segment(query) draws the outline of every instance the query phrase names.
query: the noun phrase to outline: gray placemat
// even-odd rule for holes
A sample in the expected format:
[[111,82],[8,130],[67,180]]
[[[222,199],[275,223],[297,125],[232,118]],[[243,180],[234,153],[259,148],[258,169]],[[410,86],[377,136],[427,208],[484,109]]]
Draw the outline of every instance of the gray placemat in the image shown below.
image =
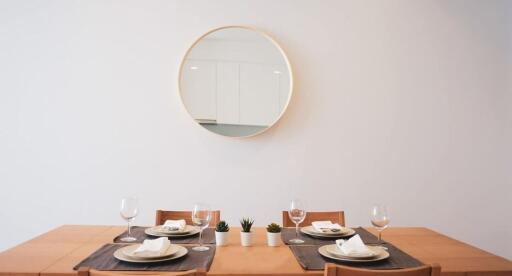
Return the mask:
[[300,265],[307,270],[323,270],[326,262],[367,269],[396,269],[417,267],[423,265],[421,262],[404,252],[388,243],[385,246],[387,247],[390,254],[389,258],[384,260],[373,262],[360,263],[346,262],[329,259],[324,257],[318,253],[319,245],[295,245],[289,246]]
[[178,259],[154,263],[131,263],[117,260],[112,254],[120,247],[126,246],[126,244],[106,244],[75,266],[73,269],[77,270],[81,267],[87,267],[98,270],[109,271],[185,271],[195,269],[202,269],[209,270],[215,254],[215,246],[208,246],[211,250],[200,252],[191,250],[192,246],[185,246],[188,250],[188,254]]
[[[332,244],[337,239],[341,239],[338,237],[326,237],[324,238],[314,237],[301,233],[299,229],[299,238],[305,241],[302,245],[321,245]],[[364,243],[369,244],[374,244],[378,243],[378,238],[363,228],[359,227],[354,229],[356,233],[354,234],[359,234]],[[281,233],[281,237],[284,244],[290,245],[289,240],[296,238],[296,232],[295,228],[283,228]],[[344,237],[345,239],[350,237]]]
[[[151,236],[144,233],[145,229],[150,227],[133,226],[131,229],[131,233],[137,240],[130,243],[140,243],[147,239],[154,239],[159,237]],[[177,244],[199,244],[199,234],[194,235],[186,237],[169,237],[172,243]],[[205,228],[202,235],[203,244],[215,244],[215,228]],[[126,231],[114,238],[113,242],[116,243],[127,243],[120,240],[127,235],[127,231]]]

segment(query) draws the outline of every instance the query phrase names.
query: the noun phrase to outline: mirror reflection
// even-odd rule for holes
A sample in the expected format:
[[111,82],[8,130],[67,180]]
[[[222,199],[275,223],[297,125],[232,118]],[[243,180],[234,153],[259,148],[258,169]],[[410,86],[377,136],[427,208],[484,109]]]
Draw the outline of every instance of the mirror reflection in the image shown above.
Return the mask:
[[180,75],[180,91],[182,100],[187,110],[195,121],[208,130],[225,136],[242,137],[254,135],[262,132],[271,126],[281,117],[291,97],[292,83],[291,71],[286,57],[277,44],[267,36],[258,31],[243,27],[224,27],[208,33],[199,39],[191,48],[183,60]]

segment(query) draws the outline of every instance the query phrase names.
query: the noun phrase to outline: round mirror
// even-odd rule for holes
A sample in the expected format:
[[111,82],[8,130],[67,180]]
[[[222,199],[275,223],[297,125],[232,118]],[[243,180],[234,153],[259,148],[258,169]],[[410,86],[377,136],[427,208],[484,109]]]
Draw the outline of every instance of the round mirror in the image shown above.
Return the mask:
[[245,137],[259,134],[272,126],[283,114],[290,100],[292,92],[292,72],[286,55],[276,42],[264,33],[247,27],[229,26],[213,30],[200,37],[190,48],[183,59],[180,70],[180,93],[184,106],[195,121],[200,125],[208,130],[221,135],[233,137]]

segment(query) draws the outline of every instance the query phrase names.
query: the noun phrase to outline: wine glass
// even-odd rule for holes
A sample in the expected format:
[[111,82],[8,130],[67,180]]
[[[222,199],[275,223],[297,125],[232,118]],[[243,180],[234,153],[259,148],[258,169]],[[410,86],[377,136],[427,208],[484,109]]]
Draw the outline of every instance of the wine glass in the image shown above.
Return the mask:
[[296,233],[296,237],[293,239],[289,240],[290,243],[295,244],[301,244],[305,242],[303,240],[299,238],[299,224],[303,222],[306,216],[305,204],[302,201],[298,200],[292,200],[290,204],[290,207],[288,213],[290,220],[295,223]]
[[137,215],[138,213],[138,199],[135,197],[124,197],[126,198],[122,198],[121,202],[120,213],[121,217],[126,220],[128,225],[128,229],[127,236],[121,238],[121,241],[127,242],[131,242],[136,241],[136,238],[131,236],[131,223]]
[[382,231],[387,228],[390,221],[388,212],[387,207],[383,205],[377,204],[378,205],[374,205],[371,211],[371,224],[375,227],[378,232],[378,241],[380,245],[382,245],[382,241],[381,236]]
[[199,251],[205,251],[209,250],[209,247],[205,246],[202,245],[202,234],[204,229],[207,228],[210,222],[211,218],[211,213],[210,209],[207,205],[203,204],[195,204],[194,207],[192,214],[192,221],[194,225],[200,228],[199,241],[199,246],[192,248],[192,250]]

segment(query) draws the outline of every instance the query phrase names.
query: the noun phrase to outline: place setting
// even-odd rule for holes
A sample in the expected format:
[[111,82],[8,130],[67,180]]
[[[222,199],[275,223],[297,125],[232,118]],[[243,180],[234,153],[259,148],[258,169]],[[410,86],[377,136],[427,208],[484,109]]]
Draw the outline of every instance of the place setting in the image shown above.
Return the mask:
[[343,261],[360,262],[364,262],[384,260],[390,256],[386,249],[381,246],[377,246],[365,245],[358,234],[347,240],[339,239],[334,244],[324,245],[318,248],[318,252],[323,256],[327,258],[332,259]]
[[[122,198],[120,215],[128,222],[128,229],[125,235],[118,236],[119,243],[106,244],[74,267],[75,270],[81,267],[87,267],[99,270],[113,271],[136,270],[175,271],[183,271],[195,269],[203,269],[208,270],[213,260],[216,250],[215,246],[203,244],[202,235],[203,230],[208,227],[211,217],[211,212],[208,206],[203,204],[196,204],[191,214],[194,225],[187,225],[185,219],[173,220],[168,220],[162,225],[145,228],[143,232],[148,237],[139,242],[139,238],[134,236],[130,224],[138,213],[138,202],[136,198]],[[197,235],[189,245],[176,244],[174,237],[188,237]],[[183,239],[179,240],[183,243]]]
[[326,263],[334,263],[362,268],[375,269],[392,269],[409,268],[421,266],[422,263],[399,249],[388,243],[385,248],[379,245],[375,245],[365,244],[357,234],[348,240],[337,240],[335,243],[321,246],[315,245],[295,245],[289,246],[300,265],[306,270],[323,270]]
[[122,247],[113,252],[113,256],[117,259],[121,261],[136,263],[152,263],[176,259],[185,256],[188,252],[187,248],[179,245],[171,244],[167,238],[164,237],[151,240],[150,239],[144,240],[143,244],[135,244]]
[[353,236],[356,232],[354,229],[342,226],[337,223],[333,223],[330,221],[313,221],[311,225],[303,227],[300,230],[301,232],[307,235],[320,238],[337,238],[348,237]]
[[166,220],[164,224],[152,227],[146,228],[144,230],[145,235],[160,237],[187,237],[191,236],[196,235],[201,231],[197,226],[187,225],[185,219],[179,220]]
[[299,227],[299,226],[305,219],[307,214],[305,204],[302,200],[291,200],[288,215],[289,219],[295,224],[295,228],[283,228],[281,235],[282,241],[287,245],[321,245],[332,244],[334,240],[341,239],[345,239],[357,234],[367,243],[377,243],[378,241],[376,237],[361,227],[355,228],[346,227],[328,220],[316,221],[312,221],[310,225]]
[[121,208],[120,213],[122,218],[126,220],[128,227],[126,231],[117,236],[113,240],[114,243],[139,243],[146,239],[154,239],[160,237],[166,237],[174,243],[179,244],[192,244],[196,243],[215,244],[215,233],[213,228],[208,228],[208,224],[205,225],[205,221],[201,221],[199,216],[204,207],[202,206],[194,206],[195,214],[193,211],[192,218],[194,225],[188,225],[184,219],[170,219],[165,221],[164,224],[150,227],[135,226],[131,226],[131,223],[138,214],[138,209],[137,202],[129,198],[124,198],[121,202]]
[[288,245],[299,263],[305,270],[323,270],[326,262],[335,263],[363,268],[384,269],[395,269],[421,266],[422,263],[389,243],[382,242],[381,233],[389,224],[389,217],[386,206],[377,205],[372,208],[371,215],[371,222],[380,234],[376,237],[362,227],[354,228],[349,228],[330,221],[314,221],[309,225],[299,229],[298,225],[304,221],[307,214],[304,204],[299,201],[292,201],[290,205],[289,217],[296,224],[294,236],[291,231],[282,235],[284,243]]
[[209,269],[213,260],[215,253],[215,246],[203,246],[209,249],[205,251],[199,251],[194,249],[198,246],[173,244],[165,237],[144,240],[143,244],[106,244],[75,266],[75,270],[81,267],[87,267],[98,270],[111,271],[124,271],[128,270],[139,271],[184,271],[201,268],[207,270]]

